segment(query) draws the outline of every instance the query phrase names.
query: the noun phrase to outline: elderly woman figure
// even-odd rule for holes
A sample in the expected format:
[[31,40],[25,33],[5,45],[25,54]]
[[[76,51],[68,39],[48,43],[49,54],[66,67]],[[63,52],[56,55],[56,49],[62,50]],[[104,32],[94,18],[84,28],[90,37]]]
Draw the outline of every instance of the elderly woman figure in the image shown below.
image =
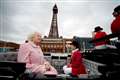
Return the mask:
[[40,45],[41,39],[41,35],[37,32],[36,32],[32,34],[28,37],[29,42],[28,40],[28,43],[21,44],[21,45],[19,49],[17,60],[19,62],[25,62],[26,64],[26,69],[34,73],[40,73],[44,75],[45,74],[53,74],[57,75],[57,72],[55,68],[51,66],[49,62],[44,59],[44,56],[42,51],[39,45]]

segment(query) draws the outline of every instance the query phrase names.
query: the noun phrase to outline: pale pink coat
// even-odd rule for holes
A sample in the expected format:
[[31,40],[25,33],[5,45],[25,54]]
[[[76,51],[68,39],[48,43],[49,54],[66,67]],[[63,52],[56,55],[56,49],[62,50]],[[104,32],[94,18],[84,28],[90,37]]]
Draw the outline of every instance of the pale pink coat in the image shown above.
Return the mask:
[[44,57],[43,53],[40,47],[35,45],[34,43],[30,42],[22,44],[21,45],[19,49],[17,60],[19,62],[25,62],[26,64],[26,68],[32,72],[38,73],[36,72],[40,73],[38,72],[45,74],[57,74],[57,72],[55,68],[51,66],[51,70],[50,71],[46,71],[45,66],[44,64],[49,62],[45,60]]

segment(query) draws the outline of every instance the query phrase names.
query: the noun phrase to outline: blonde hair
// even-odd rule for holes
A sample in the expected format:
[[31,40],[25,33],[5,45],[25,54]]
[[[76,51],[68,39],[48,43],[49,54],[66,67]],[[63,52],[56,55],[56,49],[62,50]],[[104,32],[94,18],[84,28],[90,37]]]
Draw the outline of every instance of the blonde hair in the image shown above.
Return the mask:
[[33,41],[33,39],[35,36],[35,34],[39,34],[42,35],[38,32],[34,32],[28,35],[28,41]]

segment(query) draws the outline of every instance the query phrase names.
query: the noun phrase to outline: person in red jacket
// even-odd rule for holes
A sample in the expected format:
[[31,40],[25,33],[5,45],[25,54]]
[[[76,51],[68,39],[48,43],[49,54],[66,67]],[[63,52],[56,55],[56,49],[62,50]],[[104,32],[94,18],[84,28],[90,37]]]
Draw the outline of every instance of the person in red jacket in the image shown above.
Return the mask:
[[[93,35],[93,39],[98,39],[103,37],[107,35],[106,32],[101,31],[104,29],[99,26],[96,27],[95,28]],[[94,43],[95,47],[95,49],[106,49],[107,48],[106,44],[107,46],[108,42],[107,40],[103,41],[97,42]]]
[[[120,6],[119,4],[114,10],[113,15],[115,18],[112,23],[111,26],[111,31],[112,33],[116,33],[120,34]],[[118,40],[116,44],[117,48],[119,48],[120,50],[120,35],[118,36]]]
[[71,61],[69,65],[68,63],[68,65],[63,67],[64,72],[67,73],[64,71],[68,71],[66,72],[71,73],[71,76],[77,77],[81,74],[87,74],[86,69],[83,62],[82,58],[83,58],[81,53],[80,50],[80,46],[78,42],[74,40],[73,39],[72,43],[74,50],[72,52],[71,57]]
[[111,25],[111,29],[112,33],[116,33],[120,32],[120,5],[118,6],[114,9],[113,15],[115,18],[112,23]]

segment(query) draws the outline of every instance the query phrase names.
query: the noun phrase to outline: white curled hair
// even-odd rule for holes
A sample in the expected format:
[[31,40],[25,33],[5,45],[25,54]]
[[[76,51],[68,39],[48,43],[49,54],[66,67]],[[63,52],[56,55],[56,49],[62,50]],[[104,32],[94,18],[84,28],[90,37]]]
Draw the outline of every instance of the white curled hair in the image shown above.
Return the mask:
[[29,34],[27,39],[29,40],[27,41],[33,41],[33,39],[36,33],[39,33],[41,35],[39,32],[34,32],[30,34]]
[[29,34],[27,38],[29,42],[30,41],[33,41],[34,35],[35,37],[35,32],[34,32],[30,34]]

